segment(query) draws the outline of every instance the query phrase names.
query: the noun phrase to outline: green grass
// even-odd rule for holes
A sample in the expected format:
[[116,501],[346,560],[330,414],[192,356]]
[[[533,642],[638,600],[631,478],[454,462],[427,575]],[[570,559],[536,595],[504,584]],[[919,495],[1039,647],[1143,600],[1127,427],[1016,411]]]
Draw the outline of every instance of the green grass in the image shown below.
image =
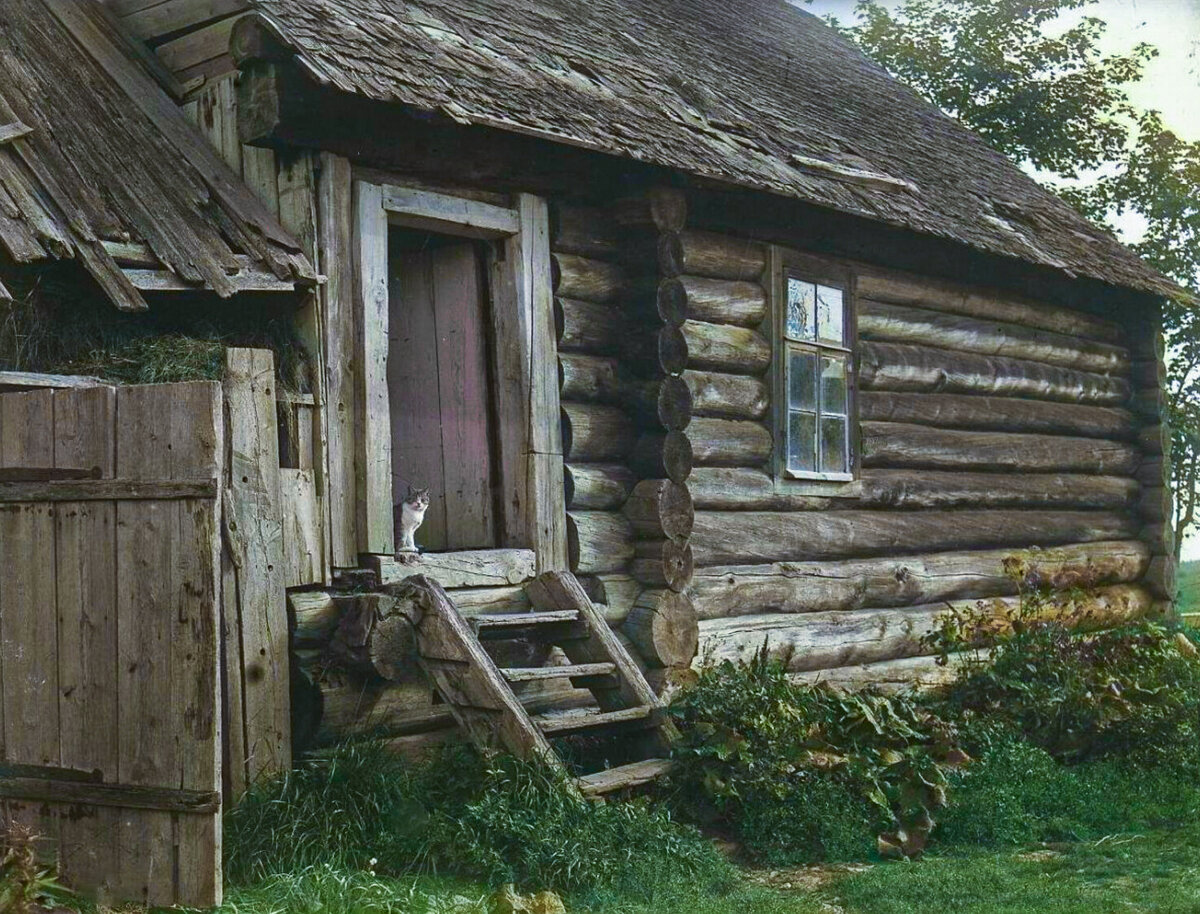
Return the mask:
[[1178,571],[1178,588],[1177,605],[1180,615],[1196,614],[1200,613],[1200,561],[1181,562]]

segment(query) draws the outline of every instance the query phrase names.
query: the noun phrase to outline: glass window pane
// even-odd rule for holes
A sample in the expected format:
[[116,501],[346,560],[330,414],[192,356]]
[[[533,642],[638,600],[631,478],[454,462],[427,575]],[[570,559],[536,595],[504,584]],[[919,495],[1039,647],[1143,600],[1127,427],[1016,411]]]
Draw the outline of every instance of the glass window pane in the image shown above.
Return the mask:
[[816,372],[816,354],[801,350],[789,350],[789,401],[788,405],[791,409],[813,411],[817,411]]
[[841,356],[821,356],[821,414],[847,415],[847,405],[846,359]]
[[787,294],[788,304],[786,328],[786,335],[790,338],[798,340],[811,340],[815,338],[815,309],[816,287],[812,284],[789,276],[787,280]]
[[844,300],[842,290],[821,285],[816,287],[817,334],[820,339],[842,344],[844,340]]
[[821,420],[821,472],[830,473],[847,473],[846,419],[842,418],[823,416]]
[[788,469],[794,472],[813,472],[816,468],[816,416],[810,413],[790,412],[788,434]]

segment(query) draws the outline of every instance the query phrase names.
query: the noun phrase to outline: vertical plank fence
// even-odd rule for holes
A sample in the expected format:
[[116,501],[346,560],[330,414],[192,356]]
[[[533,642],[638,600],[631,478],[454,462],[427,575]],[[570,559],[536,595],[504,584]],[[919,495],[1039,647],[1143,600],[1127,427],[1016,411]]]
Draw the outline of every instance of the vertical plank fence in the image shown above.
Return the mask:
[[5,817],[27,823],[47,839],[46,853],[56,853],[64,880],[106,899],[161,905],[209,906],[221,896],[219,652],[219,495],[224,467],[222,391],[216,382],[0,393],[0,552],[6,568],[0,579],[0,796]]

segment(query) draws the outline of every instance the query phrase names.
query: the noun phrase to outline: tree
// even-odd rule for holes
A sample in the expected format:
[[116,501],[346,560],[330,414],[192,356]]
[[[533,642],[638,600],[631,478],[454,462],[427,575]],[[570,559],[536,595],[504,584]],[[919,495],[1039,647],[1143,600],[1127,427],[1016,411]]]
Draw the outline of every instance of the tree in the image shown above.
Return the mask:
[[[1053,29],[1058,16],[1092,6],[1097,0],[904,0],[891,12],[877,0],[859,0],[856,24],[845,30],[873,59],[1017,162],[1035,168],[1037,177],[1094,221],[1111,229],[1114,217],[1132,213],[1147,225],[1143,237],[1130,247],[1166,275],[1200,297],[1200,143],[1183,141],[1164,127],[1161,112],[1136,110],[1125,89],[1140,78],[1145,65],[1158,51],[1140,43],[1124,54],[1105,55],[1098,46],[1107,24],[1089,15],[1070,28]],[[1174,520],[1176,560],[1184,538],[1200,511],[1200,313],[1182,297],[1164,305],[1164,330],[1168,351],[1168,415],[1172,429],[1172,481],[1175,493]]]

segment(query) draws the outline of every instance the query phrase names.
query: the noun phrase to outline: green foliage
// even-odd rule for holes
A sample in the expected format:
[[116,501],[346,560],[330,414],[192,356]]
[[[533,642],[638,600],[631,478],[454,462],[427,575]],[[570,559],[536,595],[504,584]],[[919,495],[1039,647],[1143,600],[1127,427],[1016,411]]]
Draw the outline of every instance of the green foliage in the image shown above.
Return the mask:
[[1017,610],[998,619],[992,610],[948,614],[934,639],[943,652],[985,646],[991,653],[986,661],[969,663],[938,708],[947,717],[960,721],[978,717],[1007,725],[1029,742],[1067,763],[1106,758],[1193,770],[1200,761],[1200,657],[1189,636],[1148,621],[1096,633],[1085,633],[1089,620],[1071,596],[1025,589]]
[[379,749],[350,745],[323,757],[303,762],[286,778],[257,787],[226,817],[226,868],[233,883],[250,884],[276,876],[301,873],[326,865],[345,872],[370,868],[384,875],[442,873],[478,879],[492,885],[511,882],[528,889],[552,888],[590,899],[619,897],[648,902],[682,885],[708,893],[727,890],[733,882],[731,869],[695,831],[676,823],[663,811],[638,802],[591,803],[565,790],[557,774],[503,756],[486,760],[466,750],[443,753],[424,765],[408,763]]
[[57,882],[52,870],[38,862],[35,847],[37,838],[29,828],[17,822],[10,822],[0,833],[0,912],[7,914],[32,914],[43,909],[76,904],[72,893]]
[[863,857],[878,832],[880,849],[908,854],[920,851],[933,824],[933,814],[945,804],[946,772],[967,759],[956,746],[954,729],[926,713],[910,700],[863,693],[846,695],[827,688],[790,682],[782,668],[762,655],[749,665],[735,666],[727,662],[703,671],[697,684],[682,695],[671,708],[684,736],[675,753],[681,764],[672,780],[691,815],[733,831],[752,856],[776,863]]

